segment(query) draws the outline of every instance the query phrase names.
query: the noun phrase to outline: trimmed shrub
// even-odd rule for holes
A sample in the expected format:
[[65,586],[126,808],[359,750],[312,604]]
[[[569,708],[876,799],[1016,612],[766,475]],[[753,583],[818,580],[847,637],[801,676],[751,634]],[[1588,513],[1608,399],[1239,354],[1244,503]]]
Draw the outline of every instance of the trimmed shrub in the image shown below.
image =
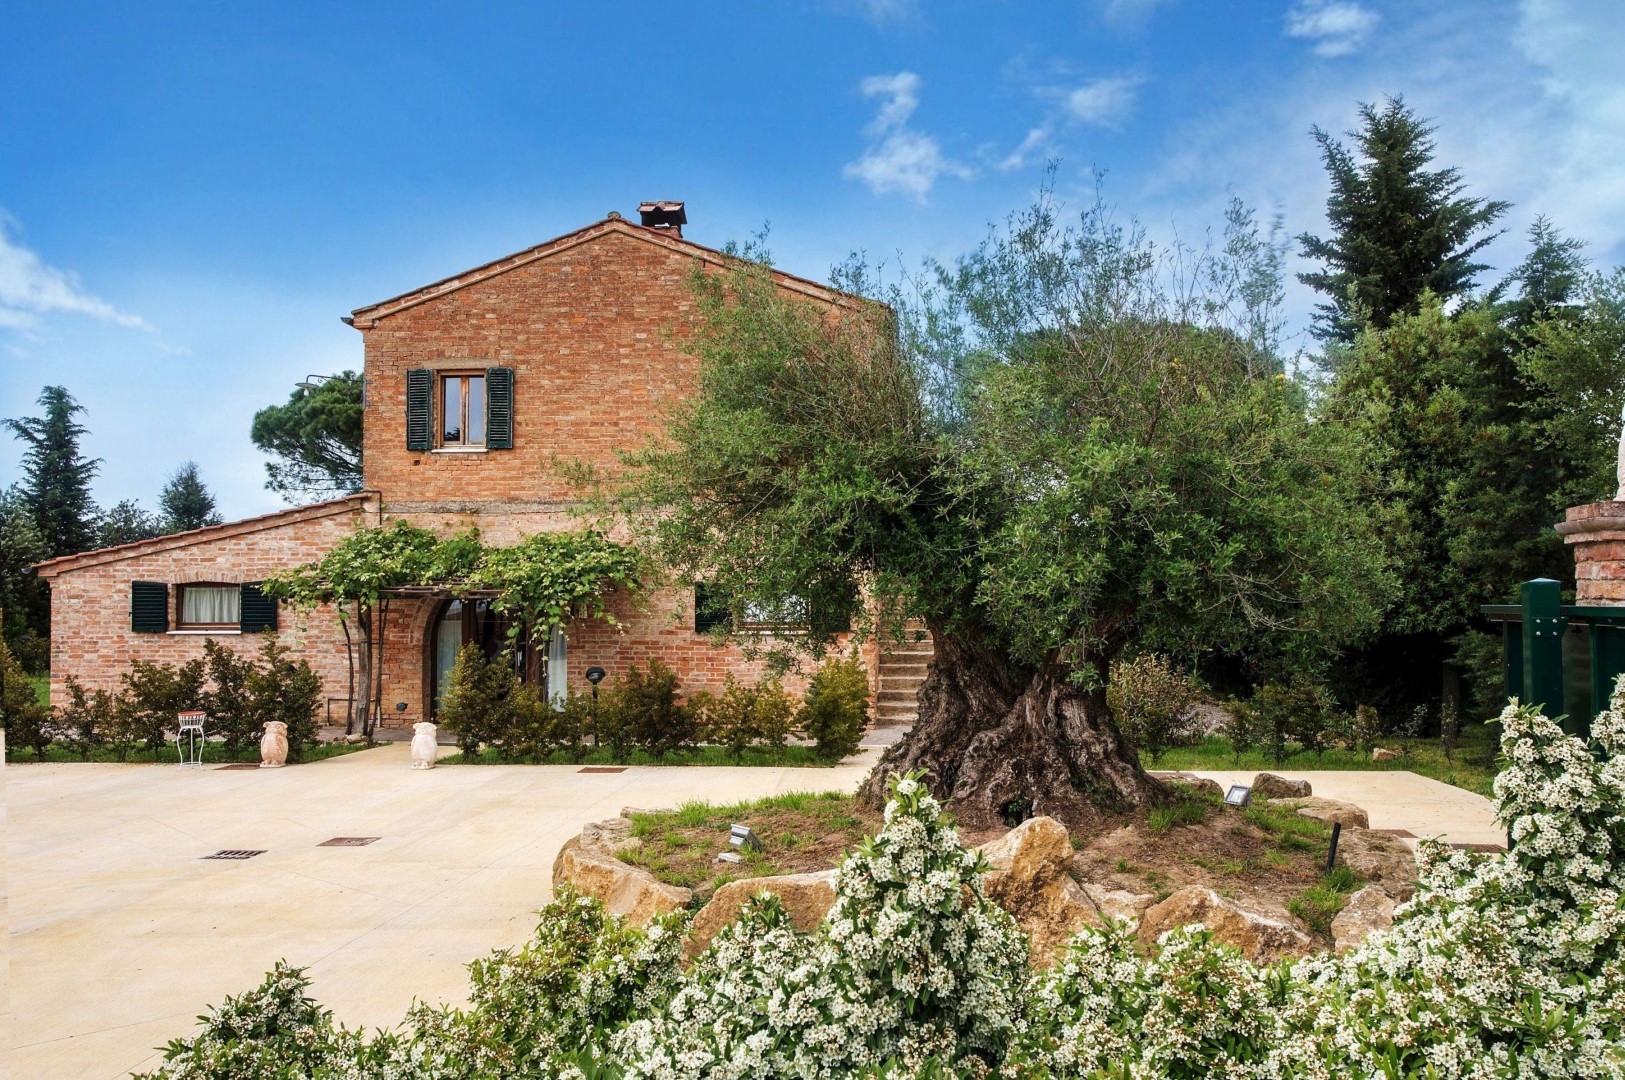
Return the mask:
[[[248,687],[250,676],[255,666],[253,659],[207,638],[204,644],[206,673],[210,688],[204,697],[203,707],[209,715],[208,734],[221,736],[229,749],[256,744],[262,732],[263,721],[258,715]],[[290,727],[290,754],[293,746],[292,731]]]
[[1148,654],[1115,663],[1111,668],[1106,697],[1117,727],[1133,746],[1148,753],[1156,763],[1170,747],[1190,745],[1200,740],[1202,730],[1196,707],[1200,700],[1200,690],[1190,677],[1173,666],[1165,657]]
[[83,760],[87,760],[97,747],[105,743],[116,716],[117,702],[113,695],[103,688],[88,693],[77,680],[70,676],[64,679],[64,689],[67,699],[66,703],[57,710],[56,732]]
[[447,678],[436,715],[439,722],[455,732],[459,749],[471,758],[483,743],[501,748],[507,744],[515,722],[513,697],[520,684],[511,664],[502,659],[488,660],[479,643],[469,643],[462,647]]
[[1286,685],[1270,683],[1257,688],[1251,701],[1243,705],[1232,705],[1233,712],[1239,714],[1238,725],[1249,729],[1269,750],[1275,763],[1282,764],[1295,752],[1303,750],[1320,754],[1329,747],[1340,726],[1334,700],[1329,690],[1322,684],[1302,676],[1294,676]]
[[289,659],[289,650],[273,636],[268,636],[259,651],[259,661],[248,666],[245,685],[250,712],[257,724],[256,733],[269,721],[286,723],[290,761],[302,761],[304,747],[315,742],[317,733],[316,718],[322,702],[323,690],[321,680],[303,657],[296,662]]
[[167,741],[167,732],[177,728],[177,713],[203,709],[207,703],[203,689],[205,678],[205,663],[200,657],[178,665],[132,660],[129,671],[120,674],[122,689],[118,695],[109,740],[124,760],[130,750],[140,746],[153,751],[161,749]]
[[856,752],[869,721],[868,707],[869,687],[867,674],[862,664],[854,658],[829,660],[813,675],[796,718],[796,724],[815,745],[818,755],[838,761]]
[[676,673],[658,660],[650,659],[646,669],[631,666],[617,680],[600,706],[600,715],[610,721],[610,740],[617,758],[624,760],[630,747],[642,749],[658,760],[673,751],[689,747],[698,742],[702,732],[702,721],[695,711],[679,700],[681,687]]
[[42,760],[54,734],[51,712],[38,702],[34,686],[3,640],[0,640],[0,719],[4,720],[8,757],[25,748],[34,750]]
[[722,693],[706,700],[708,737],[726,748],[737,761],[742,758],[745,749],[754,745],[769,747],[781,754],[792,727],[795,713],[794,701],[777,680],[765,680],[754,685],[742,684],[731,673],[726,676]]

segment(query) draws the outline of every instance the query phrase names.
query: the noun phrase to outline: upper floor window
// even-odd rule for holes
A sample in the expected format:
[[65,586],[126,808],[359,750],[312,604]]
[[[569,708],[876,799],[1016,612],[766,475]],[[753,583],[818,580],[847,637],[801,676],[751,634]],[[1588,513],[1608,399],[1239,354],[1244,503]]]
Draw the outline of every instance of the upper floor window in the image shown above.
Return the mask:
[[486,379],[484,373],[453,373],[440,375],[440,445],[451,447],[483,447],[486,443]]

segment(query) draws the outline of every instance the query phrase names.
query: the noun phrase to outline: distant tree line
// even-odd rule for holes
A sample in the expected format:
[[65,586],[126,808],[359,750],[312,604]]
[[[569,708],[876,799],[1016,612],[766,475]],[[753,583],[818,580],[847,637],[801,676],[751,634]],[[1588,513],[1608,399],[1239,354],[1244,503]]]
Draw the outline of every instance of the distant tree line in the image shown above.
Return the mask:
[[89,431],[79,419],[85,411],[65,387],[46,386],[37,400],[40,415],[3,420],[5,427],[24,444],[21,480],[0,492],[0,629],[12,654],[27,670],[43,670],[48,663],[49,605],[46,588],[29,570],[43,560],[221,523],[215,499],[202,480],[197,464],[188,460],[175,470],[159,493],[157,511],[145,511],[136,500],[124,499],[105,511],[97,506],[90,489],[101,462],[86,456],[80,442]]

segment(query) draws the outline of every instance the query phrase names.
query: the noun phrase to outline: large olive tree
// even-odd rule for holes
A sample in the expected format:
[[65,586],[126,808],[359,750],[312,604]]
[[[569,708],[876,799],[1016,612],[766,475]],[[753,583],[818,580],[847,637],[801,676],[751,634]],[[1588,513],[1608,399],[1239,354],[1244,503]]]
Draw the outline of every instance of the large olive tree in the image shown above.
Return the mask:
[[913,768],[972,826],[1043,812],[1077,822],[1162,797],[1112,723],[1104,692],[1111,662],[1132,650],[1230,654],[1265,664],[1314,658],[1366,631],[1389,591],[1372,525],[1353,502],[1361,459],[1340,428],[1310,420],[1301,387],[1283,373],[1275,345],[1279,253],[1238,206],[1216,250],[1163,252],[1097,205],[1066,225],[1046,198],[962,259],[886,289],[860,268],[838,276],[850,294],[877,298],[815,305],[779,288],[762,264],[742,258],[728,274],[698,273],[689,347],[701,361],[697,391],[672,410],[662,437],[628,461],[616,504],[661,562],[753,611],[811,607],[811,633],[754,645],[820,648],[848,615],[860,630],[895,634],[904,617],[924,619],[937,646],[912,732],[885,757],[864,791],[877,804],[892,773]]

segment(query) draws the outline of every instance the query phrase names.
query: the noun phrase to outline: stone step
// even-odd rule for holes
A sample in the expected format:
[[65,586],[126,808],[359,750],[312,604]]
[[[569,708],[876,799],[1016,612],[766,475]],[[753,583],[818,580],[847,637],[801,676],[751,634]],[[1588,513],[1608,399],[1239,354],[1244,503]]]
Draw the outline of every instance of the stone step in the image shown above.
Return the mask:
[[879,702],[876,707],[876,717],[883,721],[895,722],[901,720],[917,720],[918,712],[917,702]]
[[883,675],[879,681],[879,690],[895,690],[915,694],[926,681],[922,678],[894,678]]
[[919,676],[924,680],[926,670],[930,665],[928,661],[908,659],[893,659],[887,658],[881,660],[881,671],[892,676]]
[[918,689],[895,689],[883,686],[877,693],[877,703],[903,703],[914,704],[918,702]]
[[883,666],[893,663],[912,664],[926,664],[935,659],[935,650],[925,649],[923,650],[899,650],[883,654],[879,662]]

